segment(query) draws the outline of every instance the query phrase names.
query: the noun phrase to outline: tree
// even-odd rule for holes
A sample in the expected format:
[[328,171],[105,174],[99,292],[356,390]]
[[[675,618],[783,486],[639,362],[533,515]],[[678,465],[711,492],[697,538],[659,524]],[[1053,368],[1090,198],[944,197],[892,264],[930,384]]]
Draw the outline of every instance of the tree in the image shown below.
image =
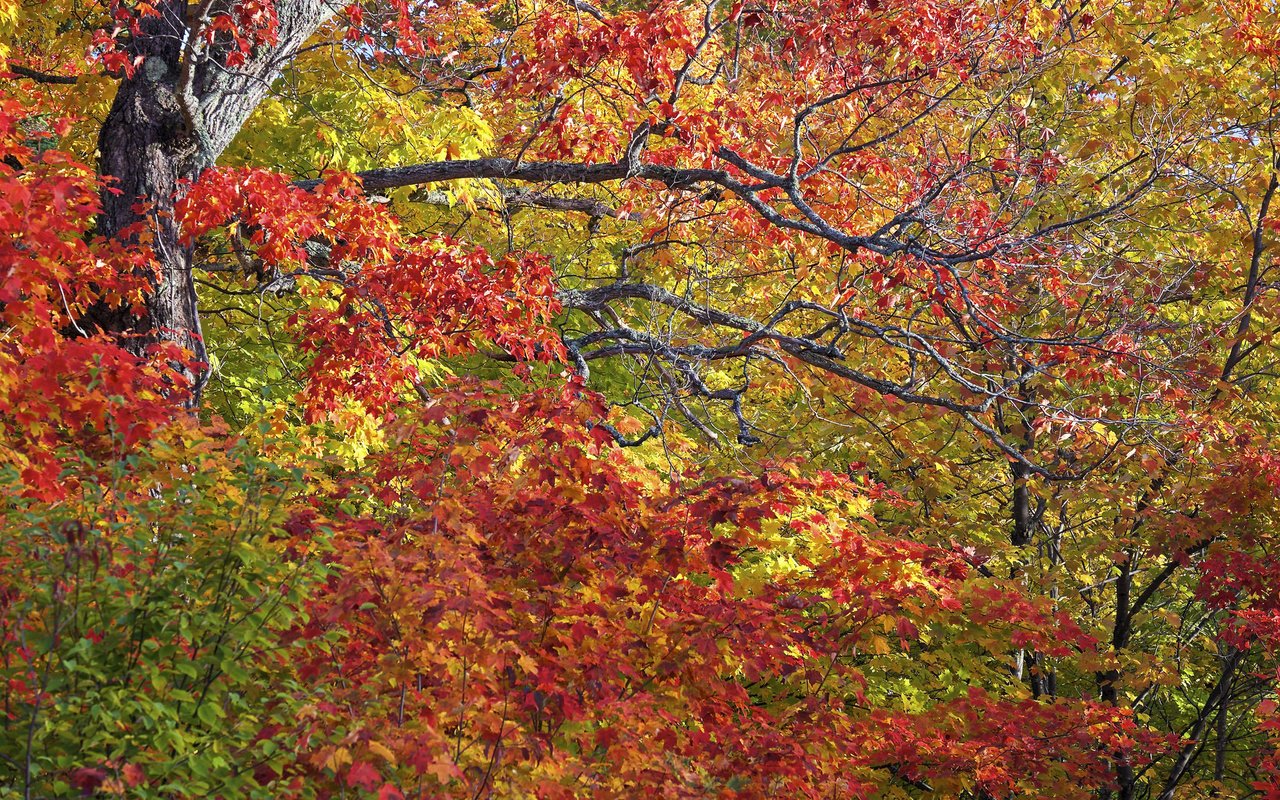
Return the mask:
[[[234,793],[526,796],[604,795],[1173,797],[1274,792],[1275,435],[1273,234],[1275,62],[1272,10],[1251,0],[1212,3],[838,2],[325,4],[212,0],[202,3],[43,4],[6,10],[5,233],[3,432],[7,523],[26,532],[4,551],[3,629],[19,656],[6,664],[11,782],[31,792]],[[117,694],[147,678],[140,703],[75,725],[106,688]],[[131,732],[115,750],[96,731],[110,722]],[[221,698],[219,709],[188,697],[194,679]],[[141,568],[155,579],[138,595],[120,583]],[[235,631],[244,647],[229,661],[220,644]],[[170,661],[181,650],[196,664],[197,680]],[[257,604],[286,583],[269,615]]]

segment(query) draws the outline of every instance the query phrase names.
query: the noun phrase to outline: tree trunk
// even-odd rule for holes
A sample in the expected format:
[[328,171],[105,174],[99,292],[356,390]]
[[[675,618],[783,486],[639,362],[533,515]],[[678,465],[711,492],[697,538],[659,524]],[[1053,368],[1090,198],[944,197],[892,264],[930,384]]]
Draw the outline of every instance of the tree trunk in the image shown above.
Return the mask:
[[89,319],[101,329],[122,336],[126,347],[141,356],[151,343],[170,339],[189,349],[198,361],[204,358],[191,273],[191,249],[180,245],[178,228],[172,214],[181,179],[195,175],[197,146],[176,95],[181,56],[181,40],[171,32],[185,29],[185,3],[169,2],[157,5],[161,17],[144,19],[142,35],[137,36],[129,49],[141,61],[133,76],[122,81],[99,136],[99,173],[106,181],[99,233],[133,242],[149,241],[157,259],[157,276],[146,302],[146,316],[135,316],[128,308],[97,306]]
[[[225,67],[225,42],[203,47],[201,29],[212,18],[228,9],[225,2],[202,3],[195,20],[188,19],[188,5],[181,0],[156,3],[159,16],[142,19],[140,34],[130,42],[129,53],[139,65],[132,76],[123,80],[99,136],[99,174],[107,180],[98,230],[105,236],[152,244],[158,271],[145,303],[145,316],[123,308],[95,307],[87,320],[102,330],[121,336],[127,348],[141,356],[155,342],[172,341],[189,350],[198,363],[206,360],[192,269],[192,249],[184,245],[172,210],[186,183],[214,164],[267,93],[272,82],[305,41],[333,14],[333,7],[318,0],[281,0],[276,6],[279,23],[277,40],[270,46],[259,46],[245,64],[233,70]],[[182,368],[198,393],[205,371]]]

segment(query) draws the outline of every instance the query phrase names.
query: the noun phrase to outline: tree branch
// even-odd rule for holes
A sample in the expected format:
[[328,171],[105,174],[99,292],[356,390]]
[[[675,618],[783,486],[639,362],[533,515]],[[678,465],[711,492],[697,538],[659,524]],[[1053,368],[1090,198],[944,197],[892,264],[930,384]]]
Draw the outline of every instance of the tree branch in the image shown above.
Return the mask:
[[14,76],[30,79],[38,83],[57,85],[73,85],[79,82],[76,76],[62,76],[39,71],[20,65],[8,64],[8,71]]

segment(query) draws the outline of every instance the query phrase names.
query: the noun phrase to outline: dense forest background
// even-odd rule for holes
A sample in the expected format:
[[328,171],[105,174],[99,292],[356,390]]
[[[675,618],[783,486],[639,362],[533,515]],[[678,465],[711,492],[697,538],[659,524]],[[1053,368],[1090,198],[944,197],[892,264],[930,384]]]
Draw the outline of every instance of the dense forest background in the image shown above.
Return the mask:
[[0,798],[893,798],[1280,798],[1280,383],[1280,276],[1273,247],[1280,223],[1280,11],[1271,0],[450,0],[332,3],[327,0],[0,0]]

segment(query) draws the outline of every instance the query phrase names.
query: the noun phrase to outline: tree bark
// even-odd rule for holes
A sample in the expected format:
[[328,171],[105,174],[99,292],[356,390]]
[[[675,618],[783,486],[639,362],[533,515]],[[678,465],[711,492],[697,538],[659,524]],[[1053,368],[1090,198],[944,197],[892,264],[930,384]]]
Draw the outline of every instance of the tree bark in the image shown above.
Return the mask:
[[185,29],[185,4],[170,1],[156,6],[162,15],[142,21],[142,33],[131,42],[130,54],[141,61],[133,76],[123,80],[99,135],[99,173],[106,181],[102,197],[103,210],[98,223],[100,234],[132,242],[149,241],[154,248],[158,267],[154,289],[147,298],[145,317],[137,317],[128,308],[99,306],[92,310],[89,320],[105,331],[123,336],[126,346],[140,356],[152,342],[167,338],[189,348],[200,359],[203,355],[190,272],[190,249],[183,246],[172,214],[181,179],[192,176],[198,149],[175,94],[181,55],[181,39],[173,32]]
[[[190,15],[184,0],[167,0],[155,6],[160,16],[147,17],[126,49],[138,68],[122,81],[99,136],[99,175],[105,179],[99,233],[131,243],[147,242],[153,247],[157,270],[141,316],[126,308],[99,306],[91,311],[88,321],[99,329],[120,336],[126,347],[142,357],[155,342],[172,341],[189,350],[198,363],[207,361],[192,270],[192,249],[184,243],[173,210],[186,185],[214,164],[267,93],[271,84],[308,38],[333,14],[334,8],[320,0],[281,0],[276,7],[279,25],[275,43],[257,47],[244,64],[232,70],[225,66],[227,43],[219,40],[204,45],[202,29],[210,19],[229,10],[228,0],[207,0]],[[198,393],[205,371],[182,368]]]

